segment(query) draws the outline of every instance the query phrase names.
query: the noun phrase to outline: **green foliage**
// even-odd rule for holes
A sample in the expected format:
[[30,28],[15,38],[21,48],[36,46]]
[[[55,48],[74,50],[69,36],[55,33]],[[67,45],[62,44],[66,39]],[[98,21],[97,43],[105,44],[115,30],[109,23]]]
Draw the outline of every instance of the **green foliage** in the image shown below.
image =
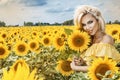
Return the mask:
[[73,30],[66,28],[64,28],[65,33],[68,35],[70,35],[73,31]]
[[24,22],[24,26],[34,26],[33,22]]
[[6,26],[5,22],[1,21],[0,22],[0,27],[5,27]]
[[115,43],[114,45],[115,47],[119,52],[120,54],[120,43]]
[[88,73],[78,72],[74,72],[76,73],[72,74],[70,79],[68,80],[90,80],[87,74]]
[[73,25],[73,18],[72,20],[68,20],[62,23],[64,25]]

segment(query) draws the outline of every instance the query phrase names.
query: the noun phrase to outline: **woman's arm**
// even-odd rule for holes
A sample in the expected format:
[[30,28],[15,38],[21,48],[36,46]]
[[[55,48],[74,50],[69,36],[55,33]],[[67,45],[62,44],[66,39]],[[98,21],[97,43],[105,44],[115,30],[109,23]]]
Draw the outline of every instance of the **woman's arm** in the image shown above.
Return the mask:
[[79,66],[75,65],[75,62],[73,60],[72,63],[70,65],[73,70],[78,71],[87,72],[88,70],[88,66]]

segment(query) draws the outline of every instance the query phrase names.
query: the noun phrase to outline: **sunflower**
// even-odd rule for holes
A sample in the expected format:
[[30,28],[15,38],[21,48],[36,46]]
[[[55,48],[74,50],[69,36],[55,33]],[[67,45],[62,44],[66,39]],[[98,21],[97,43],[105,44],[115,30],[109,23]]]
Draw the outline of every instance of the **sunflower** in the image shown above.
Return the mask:
[[10,69],[9,71],[3,70],[3,75],[2,80],[37,80],[33,77],[35,77],[36,69],[35,69],[30,73],[28,65],[26,64],[24,60],[20,59],[22,60],[17,60]]
[[116,35],[118,32],[118,30],[113,30],[111,34],[114,35]]
[[56,70],[62,74],[62,75],[67,76],[68,76],[74,72],[71,68],[70,66],[71,60],[60,60],[59,59],[58,64],[56,68]]
[[37,34],[36,30],[35,32],[34,30],[32,33],[33,36],[36,36]]
[[61,32],[61,37],[66,38],[67,38],[67,35],[64,31],[62,34]]
[[51,37],[49,36],[46,36],[42,37],[41,43],[45,46],[49,46],[51,43]]
[[14,50],[17,55],[22,56],[23,56],[27,54],[29,49],[28,48],[28,44],[23,41],[18,41],[15,45]]
[[41,51],[41,49],[39,48],[35,50],[34,53],[39,54]]
[[65,29],[63,27],[63,30],[62,28],[60,32],[59,30],[59,35],[63,38],[67,38],[67,35]]
[[58,36],[57,35],[54,39],[53,44],[55,46],[56,50],[64,50],[65,48],[65,43],[64,39]]
[[46,28],[42,31],[42,35],[44,36],[48,35],[49,31],[48,27],[44,27]]
[[81,51],[81,52],[86,49],[87,49],[90,41],[90,36],[85,32],[81,32],[77,30],[73,32],[68,38],[68,44],[70,48],[77,51]]
[[[98,58],[94,59],[91,65],[88,70],[88,74],[91,79],[94,80],[101,80],[100,76],[97,75],[98,73],[102,75],[105,75],[106,71],[111,70],[112,72],[113,73],[118,71],[118,68],[116,66],[117,63],[111,59],[110,59],[107,57],[103,58],[105,59],[101,58]],[[107,77],[109,77],[113,76],[111,75],[109,76]]]
[[109,28],[107,32],[107,33],[113,37],[119,34],[120,27],[119,29],[119,27],[115,27],[113,26]]
[[24,60],[20,59],[18,60],[12,65],[11,70],[12,68],[14,72],[16,72],[19,64],[23,67],[25,67],[29,72],[29,67]]
[[7,37],[7,32],[3,31],[5,32],[3,32],[0,34],[1,38],[6,39]]
[[36,40],[32,40],[28,43],[30,50],[31,51],[33,52],[39,49],[39,42]]
[[38,37],[39,36],[37,31],[34,30],[34,32],[33,30],[31,36],[33,39]]
[[1,44],[0,45],[0,59],[6,58],[9,54],[9,52],[6,46],[5,46]]

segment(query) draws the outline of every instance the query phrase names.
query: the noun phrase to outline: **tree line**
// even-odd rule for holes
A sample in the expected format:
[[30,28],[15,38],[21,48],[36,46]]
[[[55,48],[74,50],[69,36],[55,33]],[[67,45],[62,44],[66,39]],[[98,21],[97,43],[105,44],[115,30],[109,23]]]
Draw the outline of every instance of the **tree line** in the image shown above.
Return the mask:
[[73,19],[65,21],[62,23],[60,23],[56,22],[52,24],[44,22],[35,22],[37,23],[29,22],[24,22],[24,26],[44,26],[49,25],[53,26],[54,24],[54,26],[61,25],[73,25]]
[[[71,20],[63,21],[65,22],[61,23],[56,22],[52,24],[45,22],[35,22],[37,23],[29,22],[25,22],[25,20],[23,25],[26,26],[49,26],[47,25],[51,26],[49,25],[53,26],[64,25],[74,25],[73,20],[72,18]],[[15,26],[16,27],[20,25],[5,25],[7,24],[3,21],[0,21],[0,27],[13,26],[14,27]],[[120,21],[118,20],[113,21],[115,22],[110,21],[105,24],[120,24]]]

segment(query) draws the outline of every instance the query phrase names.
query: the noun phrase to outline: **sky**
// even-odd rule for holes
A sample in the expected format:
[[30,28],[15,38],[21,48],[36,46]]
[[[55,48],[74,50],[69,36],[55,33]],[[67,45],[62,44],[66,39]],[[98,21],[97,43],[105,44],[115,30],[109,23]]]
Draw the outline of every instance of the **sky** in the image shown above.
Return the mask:
[[119,6],[120,0],[0,0],[0,21],[4,21],[6,24],[7,25],[23,25],[25,20],[25,22],[32,22],[34,22],[32,23],[41,22],[46,22],[51,23],[51,24],[56,22],[61,23],[67,20],[73,19],[74,12],[76,8],[77,7],[81,5],[89,5],[94,6],[99,8],[102,13],[103,16],[106,22],[110,21],[119,20],[120,20],[120,4]]

